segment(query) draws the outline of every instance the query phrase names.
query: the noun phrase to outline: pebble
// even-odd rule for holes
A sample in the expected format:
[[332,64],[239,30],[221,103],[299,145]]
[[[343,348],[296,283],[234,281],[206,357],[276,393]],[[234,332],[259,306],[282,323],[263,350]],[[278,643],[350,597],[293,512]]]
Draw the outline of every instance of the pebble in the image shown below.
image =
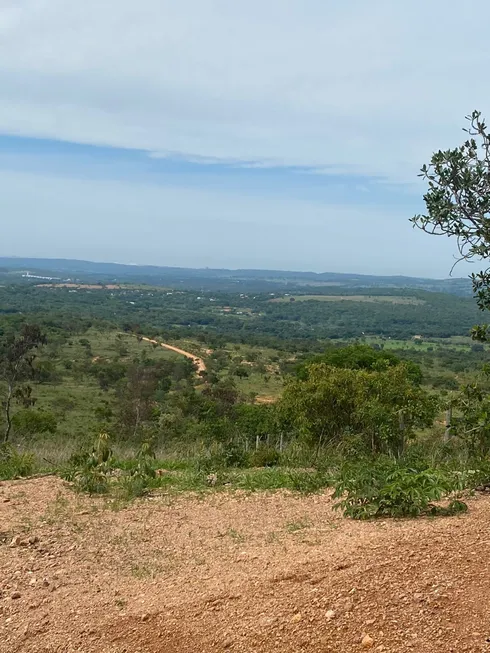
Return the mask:
[[20,546],[22,543],[21,537],[18,535],[17,535],[13,537],[9,545],[11,547],[9,548],[14,548]]
[[11,598],[14,600],[20,599],[21,597],[21,596],[20,592],[17,591],[12,593]]
[[366,634],[362,639],[361,643],[362,647],[368,649],[368,648],[372,648],[374,645],[374,641],[372,637],[370,635]]
[[335,611],[333,610],[328,610],[325,615],[328,622],[334,619],[336,615]]

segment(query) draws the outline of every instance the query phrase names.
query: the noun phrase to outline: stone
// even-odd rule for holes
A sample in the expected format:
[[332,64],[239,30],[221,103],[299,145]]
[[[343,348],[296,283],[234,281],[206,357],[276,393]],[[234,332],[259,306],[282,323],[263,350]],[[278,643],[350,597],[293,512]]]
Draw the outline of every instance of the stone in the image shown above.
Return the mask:
[[20,592],[16,591],[12,593],[11,598],[14,600],[20,599],[21,597],[21,596]]
[[367,634],[363,636],[361,643],[362,647],[366,649],[372,648],[374,645],[374,641],[372,637],[368,634]]
[[22,542],[21,537],[18,535],[17,535],[13,537],[9,545],[11,549],[19,546],[21,546]]
[[328,610],[326,613],[326,620],[329,621],[333,620],[335,618],[336,614],[334,610]]

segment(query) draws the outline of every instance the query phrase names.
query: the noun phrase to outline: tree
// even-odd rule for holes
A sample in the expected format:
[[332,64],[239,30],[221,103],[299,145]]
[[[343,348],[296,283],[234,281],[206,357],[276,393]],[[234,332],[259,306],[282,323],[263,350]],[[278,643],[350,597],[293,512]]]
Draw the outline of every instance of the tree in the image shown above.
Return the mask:
[[[343,347],[330,347],[324,353],[311,358],[297,368],[297,375],[299,378],[306,379],[308,374],[308,370],[312,363],[323,363],[329,366],[338,368],[355,370],[362,369],[375,371],[379,371],[399,365],[403,362],[396,355],[390,352],[380,350],[365,344],[353,344]],[[405,368],[410,374],[412,381],[417,384],[422,383],[422,374],[420,366],[410,361],[404,361]]]
[[19,336],[13,335],[0,342],[0,379],[6,385],[6,392],[3,404],[5,419],[5,427],[3,438],[4,443],[8,442],[12,427],[12,403],[16,398],[25,407],[32,405],[34,401],[31,396],[32,390],[30,386],[24,384],[35,375],[33,364],[36,357],[36,350],[46,343],[46,338],[38,325],[24,325]]
[[402,453],[406,440],[414,435],[414,429],[432,425],[437,411],[437,400],[421,388],[414,384],[408,368],[403,364],[378,370],[339,368],[322,363],[315,363],[308,366],[306,379],[289,379],[279,406],[310,443],[319,447],[324,443],[339,443],[347,435],[358,436],[373,453],[384,451],[398,455]]
[[146,422],[155,421],[158,416],[155,411],[156,407],[156,392],[158,388],[158,371],[156,367],[135,364],[129,368],[125,382],[117,389],[117,396],[119,405],[118,416],[118,422],[127,435],[135,439]]
[[[411,220],[414,226],[432,235],[452,236],[456,238],[459,254],[458,261],[486,261],[490,256],[490,135],[479,111],[475,111],[466,117],[470,126],[463,130],[470,136],[462,145],[457,148],[434,153],[429,165],[424,165],[419,176],[428,181],[428,190],[424,197],[427,210],[426,215],[417,215]],[[470,276],[479,308],[485,310],[490,308],[490,267]],[[488,325],[473,328],[474,339],[488,340]]]

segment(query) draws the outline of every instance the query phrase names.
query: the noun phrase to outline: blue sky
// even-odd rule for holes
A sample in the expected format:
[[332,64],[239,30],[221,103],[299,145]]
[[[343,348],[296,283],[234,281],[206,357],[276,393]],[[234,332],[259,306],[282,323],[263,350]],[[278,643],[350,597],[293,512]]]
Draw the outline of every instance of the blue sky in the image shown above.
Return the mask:
[[446,277],[453,262],[455,244],[413,231],[407,219],[424,208],[418,170],[434,150],[461,142],[464,116],[474,108],[488,109],[490,93],[480,81],[486,78],[490,53],[484,46],[490,8],[484,0],[469,0],[465,8],[438,0],[397,3],[385,0],[335,2],[324,0],[115,0],[69,3],[64,0],[8,0],[0,3],[0,194],[2,206],[0,255],[60,257],[196,267],[253,267]]

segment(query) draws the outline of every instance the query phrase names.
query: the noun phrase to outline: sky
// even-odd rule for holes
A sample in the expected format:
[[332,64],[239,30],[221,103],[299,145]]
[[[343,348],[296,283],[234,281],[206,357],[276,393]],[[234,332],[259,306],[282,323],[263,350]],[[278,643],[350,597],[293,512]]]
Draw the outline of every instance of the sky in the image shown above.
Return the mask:
[[[67,0],[0,0],[0,256],[30,256],[192,267],[260,268],[447,277],[455,258],[455,242],[431,237],[413,229],[408,219],[423,210],[424,183],[416,176],[433,151],[455,146],[463,140],[464,117],[476,108],[489,115],[490,87],[485,82],[490,62],[490,48],[486,47],[490,5],[486,0],[468,0],[464,3],[435,0],[343,0]],[[454,274],[464,276],[468,268],[458,267]]]

